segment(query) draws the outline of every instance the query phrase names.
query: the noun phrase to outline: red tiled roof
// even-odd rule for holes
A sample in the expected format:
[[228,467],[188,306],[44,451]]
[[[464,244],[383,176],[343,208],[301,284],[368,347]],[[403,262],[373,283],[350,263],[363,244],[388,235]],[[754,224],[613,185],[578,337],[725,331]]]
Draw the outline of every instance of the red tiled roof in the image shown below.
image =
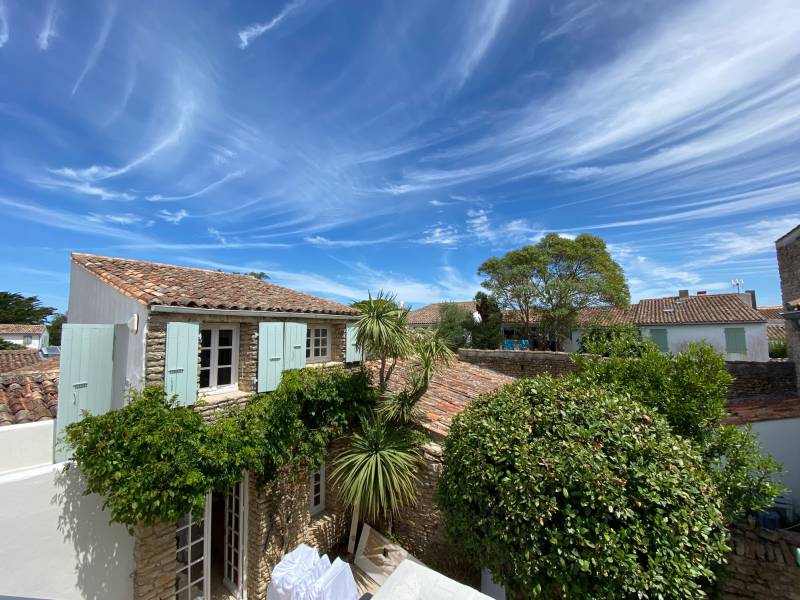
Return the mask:
[[45,330],[45,325],[39,324],[0,324],[0,335],[4,334],[27,335],[41,335]]
[[72,260],[112,287],[146,305],[159,305],[229,310],[245,310],[352,315],[359,314],[352,307],[265,282],[249,276],[210,270],[119,258],[73,253]]
[[[427,305],[415,310],[409,311],[407,318],[407,325],[431,325],[439,322],[440,318],[440,307],[447,303],[435,303]],[[471,312],[473,312],[477,309],[474,301],[460,301],[452,303],[462,307]]]
[[4,373],[27,366],[33,365],[41,361],[41,357],[38,350],[32,349],[22,349],[18,350],[0,350],[0,373]]
[[737,425],[763,421],[767,421],[791,418],[800,418],[800,398],[791,398],[789,399],[761,399],[730,403],[727,408],[730,416],[722,422]]
[[783,324],[767,324],[767,336],[769,341],[786,340],[785,328]]
[[628,308],[606,307],[593,307],[584,309],[579,312],[578,319],[578,326],[584,326],[593,325],[600,326],[623,325],[632,325],[635,323],[636,309],[636,305],[632,305]]
[[56,418],[58,403],[58,370],[45,373],[21,374],[12,373],[0,375],[0,426],[19,424]]
[[772,319],[783,320],[784,318],[781,314],[785,309],[781,306],[770,306],[766,307],[758,307],[757,309],[759,313],[763,315],[767,319]]
[[765,318],[755,309],[748,305],[735,294],[713,294],[709,295],[689,296],[684,298],[674,297],[641,300],[635,310],[635,319],[637,325],[670,324],[704,324],[727,323],[752,323],[765,322]]
[[[452,423],[453,417],[465,409],[470,402],[482,394],[488,393],[514,380],[512,377],[472,364],[456,360],[452,366],[436,373],[430,383],[428,389],[419,402],[418,406],[423,412],[423,424],[426,429],[441,436],[446,436]],[[396,393],[408,385],[411,361],[403,361],[397,364],[387,387],[389,391]],[[376,369],[376,363],[371,363],[369,368]]]

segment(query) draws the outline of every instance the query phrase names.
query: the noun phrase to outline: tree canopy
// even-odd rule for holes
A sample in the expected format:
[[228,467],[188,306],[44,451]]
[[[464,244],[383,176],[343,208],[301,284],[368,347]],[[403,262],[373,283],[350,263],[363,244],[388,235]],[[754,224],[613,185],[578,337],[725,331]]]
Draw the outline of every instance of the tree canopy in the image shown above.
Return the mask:
[[469,325],[470,343],[472,348],[489,349],[498,349],[503,342],[502,323],[502,313],[495,298],[479,290],[475,296],[476,310],[480,317],[479,321],[472,319]]
[[461,305],[453,302],[445,302],[440,305],[439,310],[439,321],[436,329],[443,338],[447,341],[451,348],[456,349],[466,347],[470,333],[469,329],[473,319],[472,312],[468,309]]
[[66,315],[57,312],[48,326],[49,341],[50,345],[59,346],[61,345],[61,338],[63,325],[66,323]]
[[18,293],[4,291],[0,291],[0,323],[41,324],[45,322],[47,318],[55,313],[57,309],[50,307],[42,306],[41,302],[37,296],[30,296],[26,297]]
[[601,305],[626,306],[630,301],[629,291],[622,268],[612,259],[602,238],[587,234],[581,234],[572,239],[549,233],[539,243],[510,251],[502,257],[492,257],[479,266],[478,273],[485,278],[482,284],[498,300],[500,307],[513,310],[530,336],[531,327],[535,322],[561,346],[576,322],[581,309]]

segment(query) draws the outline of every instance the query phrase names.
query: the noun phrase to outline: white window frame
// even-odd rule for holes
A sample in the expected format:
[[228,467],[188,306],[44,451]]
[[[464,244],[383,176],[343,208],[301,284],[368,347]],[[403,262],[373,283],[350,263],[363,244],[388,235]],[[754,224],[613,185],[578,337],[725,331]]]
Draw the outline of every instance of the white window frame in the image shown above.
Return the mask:
[[[238,390],[239,348],[239,324],[200,324],[200,336],[198,340],[198,353],[202,348],[202,331],[207,330],[211,330],[211,358],[209,368],[209,387],[199,387],[199,392],[206,395]],[[233,331],[232,340],[231,377],[231,383],[220,386],[216,384],[218,364],[219,336],[219,331],[229,329]],[[198,375],[207,368],[198,366]]]
[[[309,481],[309,510],[312,517],[324,512],[325,508],[325,465],[321,464],[318,468],[311,471]],[[320,485],[319,499],[317,500],[314,487],[317,482],[317,477]]]
[[[321,363],[333,361],[332,354],[332,343],[331,336],[334,329],[328,325],[315,325],[312,323],[307,323],[306,350],[306,363]],[[315,336],[315,330],[320,330],[322,329],[326,330],[326,344],[325,348],[326,352],[326,356],[314,357],[313,354],[314,347],[313,343],[317,336]]]

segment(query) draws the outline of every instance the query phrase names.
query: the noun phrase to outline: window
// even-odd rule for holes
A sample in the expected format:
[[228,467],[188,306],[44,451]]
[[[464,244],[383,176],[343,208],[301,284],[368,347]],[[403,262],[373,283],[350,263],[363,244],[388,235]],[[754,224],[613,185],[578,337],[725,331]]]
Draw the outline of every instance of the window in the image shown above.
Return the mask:
[[187,514],[178,521],[176,529],[176,567],[175,596],[176,600],[191,600],[204,597],[205,583],[205,558],[206,554],[205,539],[205,525],[203,515],[196,519],[192,514]]
[[27,346],[32,344],[32,338],[30,335],[26,335],[23,339],[23,344]]
[[310,476],[310,512],[312,516],[321,513],[325,508],[325,467],[324,464],[317,469],[313,471]]
[[226,390],[235,388],[238,357],[238,328],[230,325],[204,325],[200,331],[200,388],[207,390]]
[[328,327],[307,327],[306,354],[306,362],[325,362],[330,360],[330,347],[329,343],[330,339]]
[[669,351],[668,338],[667,329],[650,329],[650,338],[653,343],[658,347],[660,351],[665,353]]
[[726,353],[747,354],[745,329],[741,327],[738,328],[725,328],[724,330],[726,349]]

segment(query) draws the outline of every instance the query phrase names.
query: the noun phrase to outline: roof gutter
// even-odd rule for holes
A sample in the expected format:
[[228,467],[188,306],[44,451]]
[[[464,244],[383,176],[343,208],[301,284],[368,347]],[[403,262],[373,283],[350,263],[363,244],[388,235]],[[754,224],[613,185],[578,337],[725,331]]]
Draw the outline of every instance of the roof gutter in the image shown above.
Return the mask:
[[321,313],[287,312],[259,310],[215,309],[162,305],[156,304],[149,307],[151,311],[162,313],[174,313],[196,315],[229,316],[254,317],[298,318],[336,320],[356,320],[358,315],[346,315]]

